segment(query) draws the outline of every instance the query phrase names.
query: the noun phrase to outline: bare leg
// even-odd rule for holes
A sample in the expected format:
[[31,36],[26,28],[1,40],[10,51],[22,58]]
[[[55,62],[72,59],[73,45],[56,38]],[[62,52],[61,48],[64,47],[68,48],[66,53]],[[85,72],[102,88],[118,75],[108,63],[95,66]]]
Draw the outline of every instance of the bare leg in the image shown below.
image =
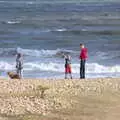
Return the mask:
[[18,67],[16,71],[17,73],[19,76],[19,71]]
[[65,79],[67,79],[67,73],[65,73]]
[[24,70],[20,69],[20,74],[19,72],[20,78],[23,78],[23,71]]
[[72,80],[72,74],[70,72],[70,77]]

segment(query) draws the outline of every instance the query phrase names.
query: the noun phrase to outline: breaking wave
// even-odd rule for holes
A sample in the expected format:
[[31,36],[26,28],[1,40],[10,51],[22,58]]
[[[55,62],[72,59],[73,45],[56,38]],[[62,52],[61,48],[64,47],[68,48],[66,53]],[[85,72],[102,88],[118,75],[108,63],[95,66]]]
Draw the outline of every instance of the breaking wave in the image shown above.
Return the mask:
[[[47,50],[43,49],[40,50],[36,49],[24,49],[19,47],[17,48],[0,48],[0,56],[4,56],[11,57],[15,56],[17,53],[20,53],[25,56],[32,57],[54,57],[52,56],[57,57],[63,57],[63,54],[70,54],[74,56],[79,56],[79,51],[75,51],[71,50],[63,49]],[[115,59],[120,57],[120,51],[116,50],[117,51],[100,52],[100,51],[93,54],[91,58],[95,59],[96,60],[108,60]]]
[[[40,72],[38,71],[50,72],[54,72],[63,73],[64,71],[64,64],[60,63],[56,63],[50,62],[46,63],[32,62],[27,62],[25,63],[24,64],[24,71],[29,71],[27,72],[32,71],[36,71]],[[86,68],[87,73],[97,74],[98,72],[98,74],[111,73],[120,73],[120,67],[119,65],[109,66],[104,66],[97,63],[90,63],[92,64],[88,64],[87,63]],[[10,63],[2,61],[0,61],[0,70],[4,71],[15,70],[15,63]],[[79,64],[72,64],[72,72],[75,74],[79,74]]]
[[62,56],[64,54],[75,53],[75,51],[62,49],[51,50],[47,50],[41,49],[43,50],[29,49],[24,49],[19,47],[17,48],[0,48],[0,55],[3,56],[13,56],[17,54],[18,53],[20,53],[24,55],[25,56],[29,56],[40,57],[43,56],[41,57],[45,56],[49,56],[47,57],[52,56]]
[[64,54],[74,53],[74,51],[70,50],[61,49],[51,50],[43,50],[45,49],[39,50],[27,49],[17,48],[17,52],[24,54],[22,55],[34,56],[38,57],[45,56],[62,56]]

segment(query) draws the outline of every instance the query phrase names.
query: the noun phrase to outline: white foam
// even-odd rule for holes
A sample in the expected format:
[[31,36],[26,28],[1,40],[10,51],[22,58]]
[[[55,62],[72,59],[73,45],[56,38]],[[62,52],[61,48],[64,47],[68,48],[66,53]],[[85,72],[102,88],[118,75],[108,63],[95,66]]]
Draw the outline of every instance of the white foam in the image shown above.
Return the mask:
[[97,63],[93,63],[91,64],[87,64],[87,72],[90,73],[116,73],[120,72],[120,66],[118,65],[108,67],[110,66],[106,66],[100,65]]
[[64,28],[60,28],[62,29],[56,29],[55,31],[61,32],[66,31],[68,30]]
[[3,71],[15,70],[15,64],[13,63],[10,64],[10,63],[4,61],[0,61],[0,70]]
[[87,29],[82,29],[82,31],[87,31]]
[[[56,63],[50,62],[46,63],[42,62],[44,63],[36,62],[25,62],[24,65],[24,72],[30,73],[28,72],[33,72],[34,75],[36,70],[37,74],[38,73],[42,71],[43,72],[55,72],[60,73],[58,74],[64,73],[64,63]],[[119,73],[120,73],[120,66],[118,65],[113,66],[109,67],[111,66],[106,66],[100,65],[97,63],[93,63],[91,64],[87,64],[86,67],[86,71],[87,75],[96,76],[96,77],[100,75],[102,78],[102,76],[105,77],[110,77],[105,75],[107,74],[107,75],[109,74],[114,76]],[[16,67],[15,69],[15,63],[9,63],[4,61],[0,61],[0,70],[5,72],[10,71],[15,71]],[[79,74],[79,66],[80,68],[79,64],[72,64],[72,73],[75,74]]]
[[[45,71],[60,72],[64,72],[64,64],[59,63],[55,63],[49,62],[50,63],[45,64],[47,63],[26,63],[25,65],[27,69],[25,70],[36,70]],[[91,63],[93,64],[88,64],[86,65],[86,69],[87,73],[96,73],[94,74],[100,73],[98,74],[105,73],[119,73],[120,71],[120,67],[119,65],[111,66],[112,67],[100,65],[96,63]],[[79,71],[79,64],[72,64],[72,71],[73,73],[77,73],[78,75]]]
[[41,56],[52,56],[57,54],[58,53],[64,52],[62,53],[67,52],[73,53],[76,51],[62,49],[50,50],[46,50],[42,49],[42,50],[31,49],[27,49],[17,48],[17,52],[20,53],[25,54],[23,55],[34,56],[38,56],[36,57]]
[[46,50],[42,49],[42,50],[28,49],[17,48],[17,52],[21,53],[25,55],[34,56],[46,56],[50,55],[51,56],[56,54],[59,50],[60,49],[54,50]]
[[62,49],[49,50],[41,49],[42,50],[34,49],[24,49],[19,47],[17,48],[0,48],[0,54],[1,56],[5,56],[12,55],[12,56],[16,54],[17,54],[17,52],[27,56],[40,57],[42,56],[43,58],[43,56],[48,57],[46,56],[50,57],[56,55],[62,55],[64,53],[77,53],[77,51]]
[[18,21],[8,21],[5,23],[10,24],[18,24],[22,22]]

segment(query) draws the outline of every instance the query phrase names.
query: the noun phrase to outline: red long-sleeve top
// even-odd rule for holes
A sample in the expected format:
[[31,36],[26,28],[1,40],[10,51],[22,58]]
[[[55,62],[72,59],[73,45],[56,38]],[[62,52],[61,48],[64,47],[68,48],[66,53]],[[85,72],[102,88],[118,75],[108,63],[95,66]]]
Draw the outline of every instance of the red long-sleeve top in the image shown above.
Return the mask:
[[87,48],[82,48],[80,53],[80,57],[79,58],[83,60],[86,60],[88,57],[88,52]]

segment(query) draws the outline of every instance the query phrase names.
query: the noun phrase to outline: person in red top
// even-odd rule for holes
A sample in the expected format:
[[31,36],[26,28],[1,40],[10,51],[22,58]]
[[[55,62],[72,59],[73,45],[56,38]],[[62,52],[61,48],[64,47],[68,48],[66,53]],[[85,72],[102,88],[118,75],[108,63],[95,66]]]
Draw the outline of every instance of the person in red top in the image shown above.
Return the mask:
[[81,79],[85,79],[85,66],[86,60],[88,57],[88,52],[87,48],[85,48],[84,44],[80,44],[80,48],[81,50],[79,58],[80,58],[80,77]]

